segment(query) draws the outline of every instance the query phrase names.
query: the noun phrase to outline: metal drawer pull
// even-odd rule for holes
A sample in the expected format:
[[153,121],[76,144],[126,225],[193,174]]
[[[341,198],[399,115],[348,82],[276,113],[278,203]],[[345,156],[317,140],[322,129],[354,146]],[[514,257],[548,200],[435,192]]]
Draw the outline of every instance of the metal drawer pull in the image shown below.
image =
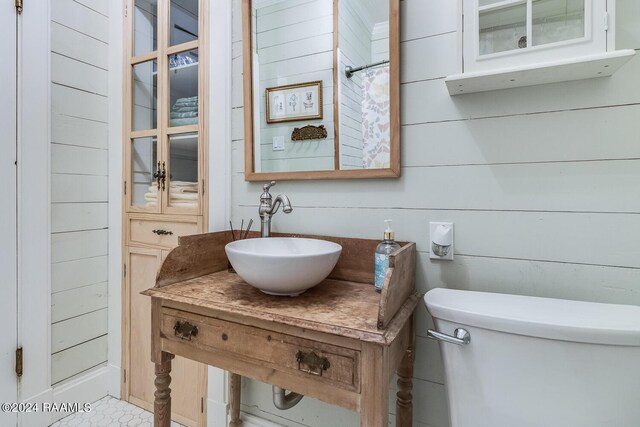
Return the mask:
[[427,332],[427,337],[430,338],[458,345],[464,345],[469,344],[471,339],[470,334],[467,330],[461,328],[457,328],[454,332],[454,336],[449,335],[445,334],[429,329]]
[[153,233],[159,235],[173,235],[173,233],[174,232],[165,230],[159,229],[155,230],[152,230]]
[[[296,354],[296,359],[298,366],[298,370],[310,374],[318,376],[322,376],[323,370],[327,370],[330,366],[330,362],[326,357],[322,357],[318,356],[315,352],[306,353],[302,351],[298,351]],[[309,368],[302,368],[301,366],[303,364]]]
[[186,321],[177,321],[174,326],[174,335],[182,339],[191,341],[192,337],[196,336],[198,332],[197,326],[193,325]]

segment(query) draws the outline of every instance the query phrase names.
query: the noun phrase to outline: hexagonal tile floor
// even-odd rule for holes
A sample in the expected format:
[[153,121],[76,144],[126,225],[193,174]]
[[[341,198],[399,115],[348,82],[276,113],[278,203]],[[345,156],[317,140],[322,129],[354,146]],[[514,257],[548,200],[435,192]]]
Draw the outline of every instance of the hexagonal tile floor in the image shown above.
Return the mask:
[[[51,427],[92,427],[96,426],[105,427],[153,427],[153,414],[143,409],[124,401],[108,396],[98,401],[93,403],[91,412],[79,413],[72,414],[51,425]],[[172,422],[171,427],[182,427],[182,425]]]

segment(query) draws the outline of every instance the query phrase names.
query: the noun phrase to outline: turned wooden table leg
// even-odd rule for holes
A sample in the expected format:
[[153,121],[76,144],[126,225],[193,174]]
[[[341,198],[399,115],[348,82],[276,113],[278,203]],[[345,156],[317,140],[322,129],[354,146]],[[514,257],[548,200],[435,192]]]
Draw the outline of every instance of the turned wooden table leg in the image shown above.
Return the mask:
[[154,403],[154,427],[170,427],[171,421],[171,390],[169,386],[171,382],[170,371],[171,373],[171,360],[175,357],[173,354],[162,352],[160,361],[155,363],[155,384],[156,390],[154,394],[155,398]]
[[241,388],[241,376],[233,373],[229,373],[229,427],[238,427],[242,425],[242,422],[240,418]]
[[396,373],[398,377],[397,381],[396,408],[396,427],[411,427],[413,415],[412,408],[412,393],[413,383],[412,383],[414,359],[413,344],[406,351]]

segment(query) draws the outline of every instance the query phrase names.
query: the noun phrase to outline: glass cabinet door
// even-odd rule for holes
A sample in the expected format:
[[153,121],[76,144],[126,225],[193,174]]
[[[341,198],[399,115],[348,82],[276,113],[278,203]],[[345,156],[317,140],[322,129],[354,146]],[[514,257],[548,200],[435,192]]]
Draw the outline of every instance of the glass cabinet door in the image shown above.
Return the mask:
[[202,0],[128,0],[129,9],[133,11],[129,25],[131,37],[129,48],[131,70],[128,83],[131,92],[127,99],[131,111],[128,118],[129,145],[127,149],[127,181],[125,191],[129,190],[127,207],[129,211],[186,214],[201,214],[202,184],[202,125],[200,119],[201,103],[199,38],[201,23],[200,12]]
[[559,61],[605,53],[614,48],[613,40],[608,23],[609,9],[613,3],[602,0],[462,0],[462,31],[463,73],[492,71],[517,67],[530,67],[536,64]]
[[158,0],[134,0],[133,15],[133,56],[137,56],[153,52],[157,50],[158,9]]
[[193,41],[198,40],[199,28],[199,4],[198,0],[170,0],[169,41],[169,46],[173,46]]
[[157,129],[157,60],[152,60],[133,65],[133,93],[132,130],[135,131]]
[[200,211],[201,189],[200,169],[201,151],[200,135],[201,131],[199,116],[200,109],[199,62],[199,0],[169,0],[169,16],[166,42],[168,47],[164,60],[166,98],[164,104],[163,120],[166,125],[167,135],[164,139],[166,146],[164,152],[167,163],[167,188],[164,201],[164,210],[169,213],[191,213]]
[[175,209],[182,210],[197,210],[199,206],[200,192],[199,181],[199,150],[198,133],[189,133],[173,134],[168,136],[167,156],[168,160],[167,181],[168,185],[166,193],[167,198],[166,205],[170,211]]
[[130,162],[130,206],[136,210],[159,211],[162,204],[161,200],[162,194],[161,181],[160,177],[162,172],[162,163],[159,159],[158,145],[156,137],[143,137],[131,139],[129,154]]
[[490,5],[480,10],[479,15],[479,54],[484,55],[518,49],[526,47],[527,39],[527,6],[525,2],[504,7],[494,8]]
[[586,16],[585,0],[478,0],[478,56],[488,55],[496,53],[524,49],[583,39],[586,34],[585,28]]
[[130,94],[127,98],[130,108],[126,123],[129,135],[128,144],[125,150],[127,160],[125,165],[126,175],[125,191],[128,211],[139,212],[160,212],[162,207],[162,194],[158,187],[159,179],[162,169],[161,151],[158,143],[160,134],[158,105],[159,87],[158,70],[159,66],[158,49],[158,31],[159,13],[158,0],[132,0],[128,7],[133,11],[130,32],[131,36],[128,49],[130,60],[130,72],[126,79]]
[[198,91],[198,49],[168,55],[169,92],[169,107],[168,111],[169,117],[169,127],[174,127],[194,125],[198,125],[199,100]]
[[532,46],[536,46],[560,42],[575,39],[579,39],[585,37],[585,0],[536,0],[532,2]]

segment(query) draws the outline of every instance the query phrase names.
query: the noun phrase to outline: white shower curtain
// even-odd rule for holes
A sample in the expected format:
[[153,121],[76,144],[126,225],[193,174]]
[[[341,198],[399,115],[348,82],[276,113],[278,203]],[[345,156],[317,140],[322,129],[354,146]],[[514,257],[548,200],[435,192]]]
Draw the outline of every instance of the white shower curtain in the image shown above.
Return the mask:
[[363,147],[363,169],[390,168],[390,104],[389,81],[389,66],[385,66],[368,70],[363,77],[362,125]]

